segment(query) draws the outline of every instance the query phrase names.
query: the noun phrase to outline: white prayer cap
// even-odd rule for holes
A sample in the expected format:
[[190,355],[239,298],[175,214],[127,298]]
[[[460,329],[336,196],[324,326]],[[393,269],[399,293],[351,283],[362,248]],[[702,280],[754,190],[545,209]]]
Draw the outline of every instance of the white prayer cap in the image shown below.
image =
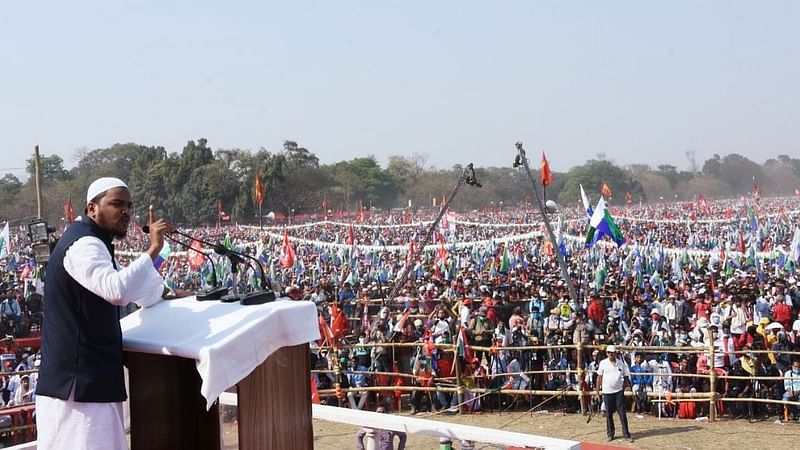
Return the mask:
[[87,199],[86,197],[87,204],[97,196],[113,188],[121,187],[128,189],[127,184],[118,178],[110,177],[102,177],[91,183],[87,191]]

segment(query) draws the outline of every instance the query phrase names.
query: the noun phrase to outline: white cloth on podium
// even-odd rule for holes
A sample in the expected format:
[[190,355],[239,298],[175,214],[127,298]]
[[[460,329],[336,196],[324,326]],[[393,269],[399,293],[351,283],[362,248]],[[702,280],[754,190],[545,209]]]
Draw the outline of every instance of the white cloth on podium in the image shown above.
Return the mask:
[[243,306],[237,303],[224,303],[217,301],[197,301],[193,296],[159,303],[152,307],[139,310],[121,320],[124,350],[144,353],[177,356],[196,360],[196,366],[202,380],[201,391],[209,409],[220,394],[246,377],[275,351],[282,347],[303,344],[320,338],[316,306],[312,302],[280,300],[260,305]]

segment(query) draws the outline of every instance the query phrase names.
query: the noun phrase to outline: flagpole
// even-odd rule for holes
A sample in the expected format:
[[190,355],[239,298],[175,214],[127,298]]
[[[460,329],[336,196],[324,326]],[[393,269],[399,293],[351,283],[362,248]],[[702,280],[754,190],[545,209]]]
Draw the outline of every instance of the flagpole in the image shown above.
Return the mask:
[[540,198],[536,186],[536,180],[532,174],[521,142],[515,143],[518,154],[514,163],[514,167],[523,166],[528,177],[532,183],[533,193],[540,210],[550,240],[561,269],[561,273],[567,286],[571,299],[578,301],[577,293],[572,283],[564,257],[561,252],[544,204]]
[[260,202],[258,207],[259,217],[259,229],[262,230],[263,230],[262,216],[262,205]]
[[[441,205],[438,215],[429,227],[422,241],[419,245],[419,251],[424,251],[424,247],[429,241],[451,202],[455,197],[462,185],[466,184],[477,187],[482,187],[476,180],[473,165],[471,162],[465,168],[461,176],[454,186],[449,197],[443,205]],[[384,305],[388,304],[397,294],[405,283],[411,268],[407,265],[393,285],[384,299]]]

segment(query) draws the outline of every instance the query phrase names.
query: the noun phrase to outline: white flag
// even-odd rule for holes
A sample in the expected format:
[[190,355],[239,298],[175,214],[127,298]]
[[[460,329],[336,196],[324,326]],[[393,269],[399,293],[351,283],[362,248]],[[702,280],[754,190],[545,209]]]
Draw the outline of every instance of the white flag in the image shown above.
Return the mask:
[[0,258],[4,258],[8,256],[10,252],[9,249],[9,224],[7,221],[1,233],[0,231]]

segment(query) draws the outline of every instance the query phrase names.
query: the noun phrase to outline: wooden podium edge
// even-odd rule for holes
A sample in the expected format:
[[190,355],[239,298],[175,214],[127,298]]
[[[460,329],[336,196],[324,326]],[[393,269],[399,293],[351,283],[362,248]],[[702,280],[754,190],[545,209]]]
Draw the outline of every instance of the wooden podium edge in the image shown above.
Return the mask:
[[238,383],[239,450],[258,450],[313,449],[313,431],[310,384],[310,362],[308,343],[294,346],[283,347],[276,351],[247,377]]

